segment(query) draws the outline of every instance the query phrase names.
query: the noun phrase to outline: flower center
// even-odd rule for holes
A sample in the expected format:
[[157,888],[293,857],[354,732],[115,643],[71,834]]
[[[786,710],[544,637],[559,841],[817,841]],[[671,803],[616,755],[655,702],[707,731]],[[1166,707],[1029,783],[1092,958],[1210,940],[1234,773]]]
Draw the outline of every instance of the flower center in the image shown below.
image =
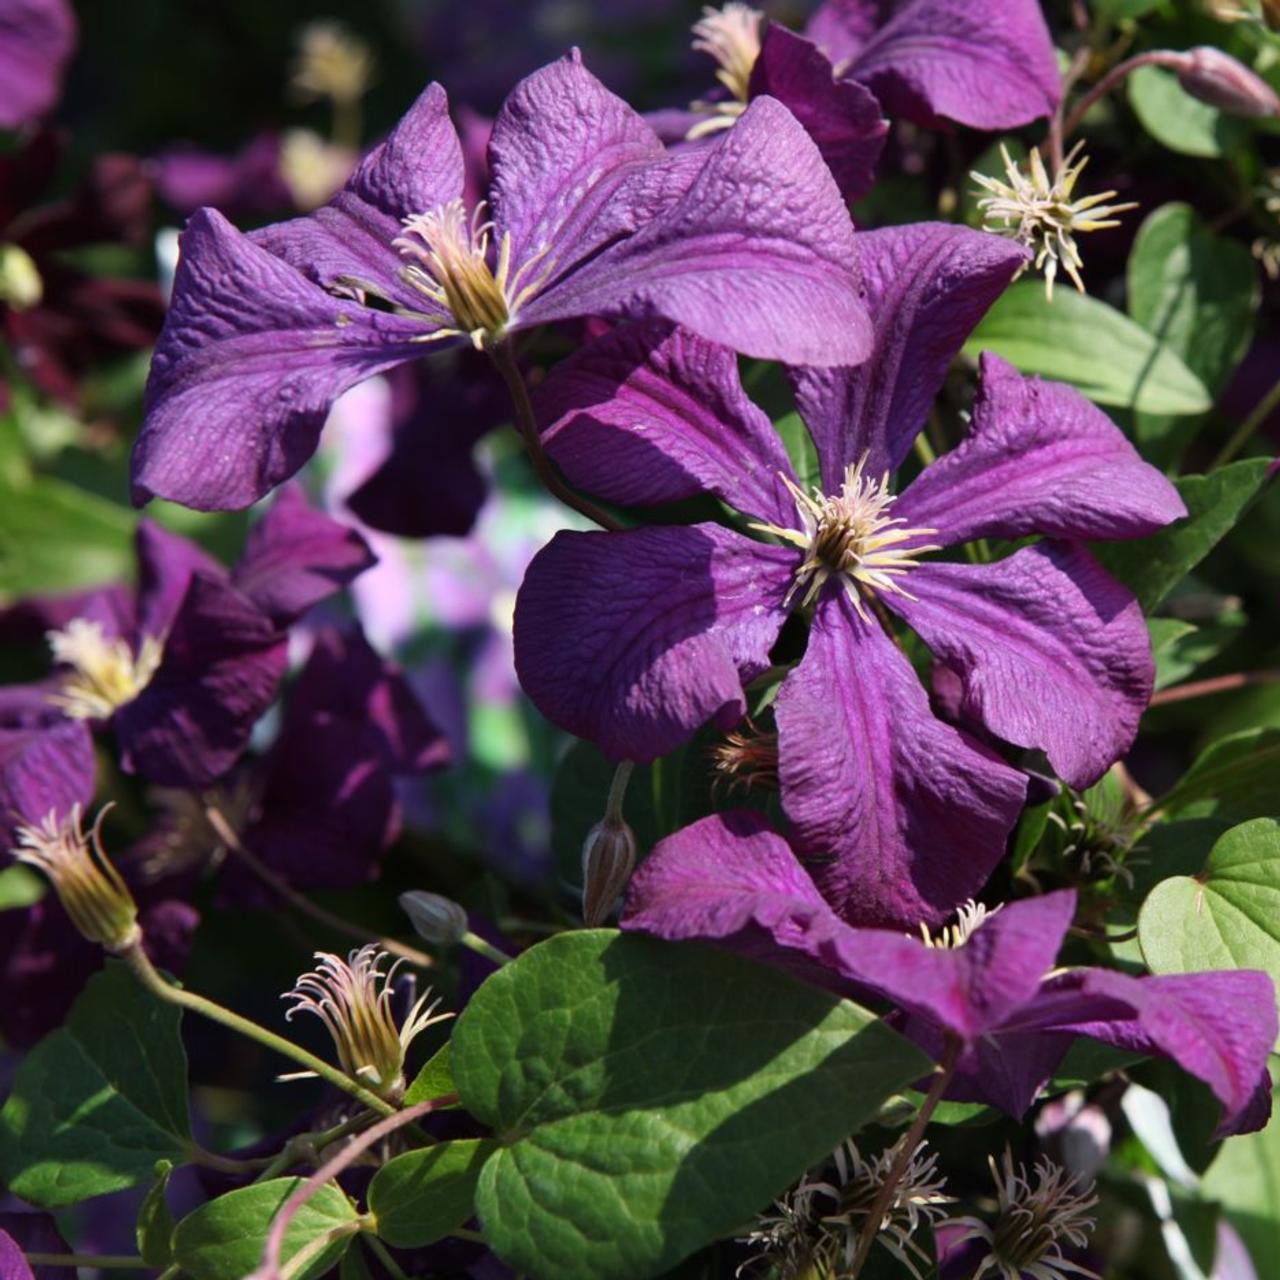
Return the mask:
[[455,199],[434,209],[404,218],[404,234],[393,241],[393,247],[411,261],[404,271],[407,281],[430,301],[444,325],[431,338],[465,334],[478,349],[500,339],[521,308],[546,279],[546,270],[533,280],[526,279],[531,268],[545,255],[545,249],[539,251],[512,273],[510,232],[504,233],[498,247],[496,268],[490,267],[490,247],[494,224],[483,220],[486,207],[482,201],[468,218],[463,200]]
[[957,909],[957,920],[955,924],[944,926],[935,937],[922,922],[920,927],[923,943],[930,948],[955,949],[964,946],[983,923],[1002,909],[1003,903],[992,908],[970,899]]
[[869,620],[863,605],[863,593],[894,593],[913,598],[896,581],[917,564],[916,556],[940,548],[935,544],[904,547],[905,543],[937,532],[929,528],[901,528],[903,521],[888,515],[896,496],[889,492],[887,471],[878,481],[863,474],[867,455],[847,467],[839,496],[826,496],[815,488],[812,496],[806,494],[786,476],[781,477],[794,497],[802,528],[797,530],[757,522],[750,527],[773,534],[806,551],[785,604],[789,604],[799,589],[807,588],[801,606],[809,606],[832,575],[840,576],[863,620]]
[[744,110],[749,100],[750,77],[761,50],[761,28],[764,16],[762,12],[736,0],[732,0],[719,10],[705,6],[702,17],[694,26],[692,48],[711,56],[718,63],[717,78],[731,96],[731,101],[714,102],[702,101],[693,103],[693,109],[708,116],[688,131],[687,140],[694,140],[731,126]]
[[133,700],[149,683],[159,665],[163,650],[162,641],[154,637],[144,637],[136,657],[124,639],[106,637],[99,622],[77,617],[64,630],[47,632],[54,661],[71,667],[59,691],[48,699],[69,717],[76,719],[106,719],[122,706]]

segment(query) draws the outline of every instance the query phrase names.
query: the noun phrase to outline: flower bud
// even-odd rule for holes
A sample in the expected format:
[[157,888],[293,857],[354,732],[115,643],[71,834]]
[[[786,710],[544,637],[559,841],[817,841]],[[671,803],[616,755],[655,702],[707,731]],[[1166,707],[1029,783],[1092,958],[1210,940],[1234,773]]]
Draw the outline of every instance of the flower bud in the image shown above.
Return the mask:
[[410,891],[400,895],[398,900],[416,932],[429,943],[444,947],[457,945],[468,931],[469,922],[466,911],[460,904],[442,895],[425,891]]
[[597,927],[605,922],[627,885],[636,860],[636,842],[631,828],[619,819],[607,819],[593,826],[584,843],[582,859],[583,877],[583,921],[589,927]]
[[1190,95],[1228,113],[1241,116],[1260,117],[1280,115],[1280,98],[1267,83],[1236,59],[1218,49],[1208,46],[1199,46],[1186,52],[1177,73],[1180,85]]

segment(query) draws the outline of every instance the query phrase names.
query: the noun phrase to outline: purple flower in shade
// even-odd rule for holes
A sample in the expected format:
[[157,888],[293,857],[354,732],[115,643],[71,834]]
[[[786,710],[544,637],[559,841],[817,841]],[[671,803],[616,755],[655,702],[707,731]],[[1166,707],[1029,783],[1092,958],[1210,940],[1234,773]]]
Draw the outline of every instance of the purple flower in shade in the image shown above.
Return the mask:
[[866,356],[870,329],[857,291],[852,224],[820,155],[793,117],[774,100],[758,100],[717,147],[695,154],[669,155],[650,126],[588,73],[575,53],[531,76],[515,88],[495,122],[489,145],[493,223],[463,203],[465,162],[443,89],[433,84],[331,202],[312,215],[243,235],[212,210],[197,212],[184,233],[170,314],[156,350],[147,391],[147,416],[133,458],[134,496],[139,503],[157,494],[202,509],[246,506],[295,472],[314,451],[328,408],[342,391],[371,375],[450,344],[488,345],[519,329],[589,315],[663,316],[748,354],[818,365],[849,364]]
[[1,1212],[0,1217],[0,1280],[62,1280],[63,1268],[44,1265],[32,1266],[26,1262],[25,1253],[67,1254],[72,1252],[51,1215],[32,1212]]
[[1142,978],[1096,968],[1053,969],[1075,908],[1075,893],[1063,890],[989,911],[970,907],[940,941],[850,925],[837,913],[783,838],[757,812],[739,811],[706,818],[659,843],[632,880],[622,926],[667,938],[717,941],[789,968],[830,987],[855,993],[873,992],[899,1005],[898,1028],[937,1057],[947,1036],[960,1044],[957,1069],[947,1096],[989,1103],[1019,1116],[1030,1106],[1075,1038],[1083,1035],[1133,1052],[1167,1057],[1208,1084],[1223,1106],[1221,1134],[1261,1128],[1270,1112],[1270,1083],[1265,1064],[1277,1032],[1274,990],[1267,974],[1244,970]]
[[[802,852],[824,859],[816,874],[838,911],[863,925],[935,923],[984,883],[1024,802],[1027,778],[973,738],[936,718],[913,670],[887,629],[889,609],[907,623],[964,684],[963,712],[1006,743],[1044,750],[1060,776],[1077,788],[1094,782],[1131,744],[1153,683],[1147,630],[1136,600],[1098,566],[1077,539],[1143,537],[1185,513],[1174,487],[1141,459],[1108,418],[1070,387],[1023,378],[1001,360],[984,355],[969,437],[895,497],[888,489],[967,333],[1023,261],[1022,251],[997,238],[943,224],[919,224],[862,234],[863,266],[876,335],[873,355],[856,370],[796,372],[797,399],[821,463],[820,489],[804,494],[771,423],[743,394],[731,354],[670,327],[618,332],[574,354],[544,384],[538,405],[547,449],[573,483],[619,503],[651,505],[709,492],[741,512],[770,542],[715,524],[559,535],[532,562],[517,601],[515,639],[520,682],[547,717],[618,759],[649,761],[675,748],[706,722],[728,731],[747,710],[743,686],[767,671],[782,624],[794,609],[813,609],[806,653],[784,680],[774,705],[782,801]],[[1046,539],[992,563],[917,563],[923,553],[980,538],[1021,539],[1034,533]]]
[[68,0],[0,0],[0,128],[14,129],[37,120],[52,108],[60,95],[63,70],[75,47],[77,35],[75,14]]

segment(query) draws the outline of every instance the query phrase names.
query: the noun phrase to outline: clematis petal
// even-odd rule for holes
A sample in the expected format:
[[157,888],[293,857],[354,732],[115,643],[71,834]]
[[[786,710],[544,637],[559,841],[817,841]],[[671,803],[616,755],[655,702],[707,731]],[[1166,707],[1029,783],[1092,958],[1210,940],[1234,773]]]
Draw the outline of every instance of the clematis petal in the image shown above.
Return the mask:
[[935,718],[912,667],[879,626],[862,620],[845,594],[831,590],[817,608],[804,659],[784,682],[776,703],[783,805],[795,828],[797,849],[812,860],[815,881],[839,915],[855,924],[913,929],[921,922],[935,924],[979,890],[1001,856],[1026,794],[1026,778],[973,740]]
[[1140,607],[1130,592],[1108,575],[1086,550],[1075,545],[1048,542],[1025,548],[994,564],[925,564],[910,573],[911,597],[886,596],[886,603],[902,616],[947,667],[960,676],[964,693],[961,709],[1006,742],[1044,750],[1057,773],[1076,789],[1091,785],[1130,748],[1152,691],[1154,671],[1149,634]]
[[903,117],[925,126],[938,126],[947,120],[984,130],[1012,128],[1051,114],[1061,98],[1061,80],[1053,43],[1038,0],[904,0],[862,45],[843,69],[845,75],[870,87],[891,117]]
[[710,148],[694,148],[672,157],[696,173],[682,197],[644,223],[637,233],[608,248],[534,299],[522,315],[526,325],[596,314],[659,315],[749,356],[822,366],[857,363],[870,349],[870,325],[860,300],[852,224],[839,191],[813,141],[787,109],[770,97],[757,98],[723,139]]
[[560,533],[531,561],[518,596],[515,614],[515,660],[521,684],[544,715],[564,729],[593,741],[611,758],[648,762],[678,746],[710,719],[720,728],[731,728],[746,711],[742,686],[769,667],[769,652],[788,613],[783,606],[797,558],[796,551],[764,545],[712,523],[688,527],[648,528],[618,533]]
[[167,638],[159,668],[139,695],[117,711],[112,721],[120,746],[122,767],[163,785],[187,786],[207,784],[231,767],[247,744],[254,724],[275,698],[287,660],[285,638],[255,604],[229,583],[197,572],[193,578]]
[[900,497],[894,511],[911,525],[935,528],[944,546],[983,537],[1018,538],[1035,532],[1072,540],[1146,537],[1187,513],[1181,497],[1165,476],[1145,462],[1110,419],[1072,387],[1023,376],[1002,359],[989,353],[982,355],[980,386],[967,439],[926,468]]
[[55,105],[60,94],[63,69],[76,46],[77,26],[75,14],[68,0],[9,0],[0,12],[0,128],[12,130],[37,120]]
[[212,578],[226,578],[226,571],[221,564],[192,541],[168,530],[151,520],[144,518],[139,521],[135,534],[138,579],[137,600],[137,640],[147,637],[161,638],[169,631],[195,572],[200,572]]
[[874,329],[874,347],[867,361],[853,369],[798,369],[792,372],[798,407],[813,436],[822,465],[823,484],[829,492],[839,487],[845,465],[868,454],[867,470],[872,475],[896,469],[910,449],[945,378],[947,369],[972,329],[1026,260],[1026,251],[1009,240],[954,225],[924,222],[859,234],[858,245],[866,298]]
[[824,0],[812,14],[806,26],[805,33],[834,63],[846,65],[854,59],[879,27],[889,19],[897,0]]
[[153,361],[147,387],[145,421],[133,451],[132,484],[135,503],[158,495],[203,510],[246,507],[293,474],[312,454],[331,402],[348,386],[421,353],[422,324],[330,296],[280,259],[240,233],[216,212],[206,209],[193,216],[183,235],[172,306]]
[[[46,1265],[29,1266],[25,1258],[25,1253],[68,1254],[74,1252],[61,1234],[53,1217],[46,1213],[10,1211],[0,1213],[0,1275],[5,1280],[63,1280],[63,1269],[56,1266]],[[15,1260],[11,1250],[16,1248],[19,1252]]]
[[556,367],[534,399],[545,448],[573,484],[622,505],[657,505],[711,492],[738,510],[782,526],[794,523],[794,502],[780,477],[795,477],[782,441],[767,417],[747,398],[739,380],[736,357],[731,351],[661,320],[624,326],[589,343]]
[[297,484],[282,488],[270,509],[250,530],[241,559],[235,567],[232,580],[277,626],[285,629],[310,608],[342,588],[377,561],[364,539],[356,530],[338,522],[311,507]]
[[831,62],[813,42],[772,21],[767,26],[749,84],[750,96],[768,95],[784,103],[813,139],[847,200],[856,200],[870,191],[889,127],[872,92],[851,80],[835,80]]
[[0,728],[0,852],[12,845],[15,825],[37,825],[51,813],[64,818],[77,803],[85,810],[93,800],[96,770],[93,741],[85,721],[59,720],[45,727]]

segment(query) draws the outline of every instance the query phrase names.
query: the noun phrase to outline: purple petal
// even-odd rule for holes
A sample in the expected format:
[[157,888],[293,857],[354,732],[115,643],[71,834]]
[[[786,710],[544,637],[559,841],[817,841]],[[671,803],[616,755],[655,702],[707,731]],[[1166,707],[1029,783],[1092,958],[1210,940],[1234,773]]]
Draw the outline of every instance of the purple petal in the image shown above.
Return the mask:
[[937,126],[949,120],[983,130],[1012,128],[1051,114],[1061,98],[1061,80],[1053,43],[1038,0],[907,0],[863,45],[843,72],[871,88],[891,117],[903,117],[925,126]]
[[[31,1267],[25,1260],[24,1253],[70,1254],[72,1250],[61,1234],[53,1217],[43,1212],[0,1212],[0,1280],[17,1280],[18,1276],[37,1280],[66,1280],[66,1268],[46,1265]],[[17,1260],[12,1256],[15,1248],[19,1251]]]
[[534,400],[545,448],[574,485],[623,505],[658,505],[711,492],[738,510],[787,527],[794,522],[794,503],[780,477],[795,478],[785,448],[769,420],[748,398],[742,389],[733,352],[662,321],[625,326],[591,342],[556,367]]
[[281,143],[276,134],[262,134],[252,138],[233,155],[224,156],[185,146],[175,147],[155,157],[151,164],[156,190],[163,200],[185,215],[205,206],[215,207],[229,216],[260,216],[293,208],[293,197],[281,174]]
[[866,43],[891,15],[897,0],[824,0],[810,18],[805,30],[806,37],[815,42],[833,63],[847,64],[859,53]]
[[852,224],[840,194],[814,143],[786,108],[768,97],[757,99],[715,147],[684,152],[684,164],[697,166],[696,176],[678,201],[643,224],[637,233],[606,250],[533,301],[523,315],[526,324],[595,314],[659,315],[749,356],[820,366],[857,363],[870,350],[870,326],[859,296]]
[[795,827],[797,849],[813,858],[815,880],[839,915],[853,923],[914,929],[920,922],[937,923],[963,901],[977,893],[1000,858],[1025,796],[1026,779],[988,750],[935,718],[913,669],[882,629],[861,619],[845,594],[829,589],[815,615],[804,660],[785,680],[776,702],[783,804]]
[[1174,486],[1155,468],[1145,462],[1110,419],[1071,386],[1024,377],[1003,360],[989,353],[982,355],[980,384],[968,437],[952,451],[928,466],[900,497],[894,512],[912,527],[935,527],[943,544],[951,545],[982,537],[1018,538],[1034,533],[1079,540],[1147,537],[1187,512]]
[[134,501],[161,496],[202,510],[247,507],[294,473],[312,455],[330,405],[342,391],[374,373],[419,355],[422,324],[332,297],[268,251],[239,233],[215,211],[197,212],[184,232],[172,306],[157,348],[147,386],[147,416],[134,449],[132,472]]
[[751,97],[769,95],[785,105],[813,138],[846,200],[858,200],[871,189],[888,127],[875,96],[854,81],[834,79],[831,61],[810,41],[775,23],[769,22],[765,32],[760,53],[751,74],[749,89]]
[[86,810],[92,801],[95,788],[95,759],[92,738],[84,721],[59,720],[46,728],[0,728],[0,839],[7,850],[13,842],[13,828],[18,824],[35,825],[51,813],[64,818],[75,804]]
[[77,28],[75,14],[67,0],[8,0],[0,10],[0,128],[15,129],[37,120],[54,106],[60,94],[63,69],[76,44]]
[[139,520],[135,535],[135,542],[138,570],[137,609],[137,640],[147,636],[157,638],[163,637],[171,627],[194,574],[200,572],[212,578],[226,578],[226,572],[222,565],[192,541],[170,531],[148,519]]
[[764,671],[786,613],[782,603],[790,585],[798,553],[758,543],[715,524],[702,524],[684,528],[649,528],[619,533],[560,533],[531,561],[518,596],[515,617],[516,667],[522,686],[545,716],[564,729],[595,742],[611,758],[648,762],[681,744],[709,719],[724,730],[735,724],[747,709],[742,685]]
[[837,489],[845,466],[867,454],[870,474],[897,469],[923,425],[952,361],[970,332],[1026,260],[1026,252],[1009,240],[950,224],[918,223],[859,234],[858,245],[867,303],[874,328],[874,349],[866,362],[854,369],[799,369],[793,374],[798,406],[812,434],[821,460],[824,487]]
[[1040,543],[992,564],[925,564],[911,572],[908,588],[913,598],[894,596],[885,601],[909,623],[942,662],[961,677],[964,693],[961,710],[999,737],[1018,746],[1043,749],[1057,773],[1074,788],[1091,786],[1131,746],[1152,691],[1154,670],[1148,629],[1137,601],[1082,548],[1064,543]]
[[165,643],[162,660],[151,681],[134,700],[120,708],[113,718],[124,768],[165,786],[204,785],[230,769],[246,746],[254,724],[274,699],[286,667],[286,644],[272,622],[235,587],[202,574],[195,575]]
[[333,520],[309,506],[300,486],[290,485],[280,491],[269,511],[250,530],[241,559],[234,570],[233,581],[278,627],[287,628],[309,608],[342,588],[377,561],[363,537],[354,529]]

